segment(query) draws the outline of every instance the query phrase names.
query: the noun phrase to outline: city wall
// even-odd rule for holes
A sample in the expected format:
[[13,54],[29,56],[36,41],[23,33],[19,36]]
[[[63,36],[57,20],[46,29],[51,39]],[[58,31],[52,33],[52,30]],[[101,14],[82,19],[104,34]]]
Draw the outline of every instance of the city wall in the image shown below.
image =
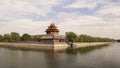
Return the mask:
[[72,43],[74,44],[74,48],[86,47],[93,46],[98,46],[103,45],[107,45],[115,43],[116,42],[92,42],[90,43]]
[[[56,51],[65,50],[70,48],[70,45],[69,45],[65,43],[58,43],[50,44],[46,44],[32,43],[10,43],[0,42],[0,46],[3,47],[10,47],[22,49],[26,49],[39,50],[45,50],[50,51],[48,50],[52,51]],[[109,44],[112,44],[114,42],[92,42],[94,43],[90,42],[92,43],[73,43],[73,49],[84,47],[93,46],[97,46]]]

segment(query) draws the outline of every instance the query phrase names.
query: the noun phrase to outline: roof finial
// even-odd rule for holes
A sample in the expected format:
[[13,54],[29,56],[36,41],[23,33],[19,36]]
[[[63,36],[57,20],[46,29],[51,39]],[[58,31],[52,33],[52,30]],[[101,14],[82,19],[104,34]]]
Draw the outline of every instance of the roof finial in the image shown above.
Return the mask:
[[51,24],[51,25],[55,25],[53,21]]

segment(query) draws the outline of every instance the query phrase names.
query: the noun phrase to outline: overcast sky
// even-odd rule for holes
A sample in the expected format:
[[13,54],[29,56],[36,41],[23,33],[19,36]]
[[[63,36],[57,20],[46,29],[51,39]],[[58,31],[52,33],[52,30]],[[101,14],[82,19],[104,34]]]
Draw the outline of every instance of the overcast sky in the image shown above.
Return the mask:
[[60,34],[65,34],[65,32],[72,31],[78,34],[86,34],[94,36],[105,37],[116,38],[116,39],[120,38],[120,0],[0,0],[0,34],[3,34],[13,32],[19,32],[20,34],[27,33],[34,35],[39,34],[45,34],[45,30],[50,23],[54,22],[58,27],[60,31]]

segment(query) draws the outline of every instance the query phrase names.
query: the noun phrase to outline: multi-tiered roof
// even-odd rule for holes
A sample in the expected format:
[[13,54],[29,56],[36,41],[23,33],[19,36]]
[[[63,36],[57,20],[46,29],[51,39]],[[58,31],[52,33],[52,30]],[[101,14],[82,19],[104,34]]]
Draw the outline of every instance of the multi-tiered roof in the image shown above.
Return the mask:
[[58,34],[59,30],[57,29],[57,25],[56,27],[54,23],[51,23],[49,27],[48,25],[48,30],[47,28],[45,32],[47,33],[45,34]]

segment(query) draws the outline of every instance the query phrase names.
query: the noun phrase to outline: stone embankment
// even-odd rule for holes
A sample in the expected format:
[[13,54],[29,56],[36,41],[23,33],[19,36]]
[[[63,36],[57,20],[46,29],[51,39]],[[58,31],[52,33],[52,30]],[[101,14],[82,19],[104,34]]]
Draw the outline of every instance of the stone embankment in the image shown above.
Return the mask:
[[107,45],[115,43],[113,42],[92,42],[90,43],[73,43],[74,48],[86,47],[90,46],[94,46]]
[[57,43],[51,44],[53,43],[49,44],[35,43],[12,43],[0,42],[0,46],[3,47],[11,47],[15,48],[26,49],[39,50],[47,50],[47,51],[51,50],[51,51],[64,50],[66,49],[70,46],[65,43]]
[[[11,47],[23,49],[27,49],[40,50],[47,50],[56,51],[65,50],[71,47],[69,46],[71,45],[69,45],[65,43],[61,43],[47,44],[33,43],[10,43],[0,42],[0,46],[5,47]],[[114,42],[92,42],[90,43],[73,43],[73,49],[82,47],[95,46],[104,45],[108,44],[112,44]]]

